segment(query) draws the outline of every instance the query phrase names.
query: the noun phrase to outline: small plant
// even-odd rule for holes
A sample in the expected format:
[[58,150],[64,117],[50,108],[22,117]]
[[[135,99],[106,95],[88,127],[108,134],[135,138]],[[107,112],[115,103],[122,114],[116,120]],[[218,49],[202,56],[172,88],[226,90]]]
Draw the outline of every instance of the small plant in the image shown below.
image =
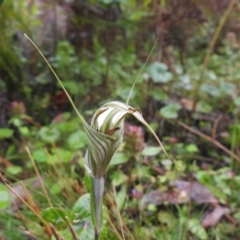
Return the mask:
[[[97,110],[92,119],[90,126],[81,115],[74,104],[70,96],[50,64],[42,53],[32,40],[26,35],[25,35],[38,51],[46,62],[66,94],[72,106],[79,118],[88,136],[89,143],[85,158],[86,164],[86,168],[91,178],[91,190],[90,194],[91,210],[92,221],[95,231],[95,240],[98,240],[100,236],[102,221],[102,199],[104,191],[104,177],[107,171],[110,162],[114,154],[122,142],[124,131],[124,120],[127,115],[132,115],[140,122],[149,129],[154,136],[165,153],[167,156],[167,154],[156,134],[144,119],[140,111],[122,102],[110,102],[105,104]],[[128,102],[130,97],[129,95],[127,102]],[[136,80],[133,85],[134,88]]]

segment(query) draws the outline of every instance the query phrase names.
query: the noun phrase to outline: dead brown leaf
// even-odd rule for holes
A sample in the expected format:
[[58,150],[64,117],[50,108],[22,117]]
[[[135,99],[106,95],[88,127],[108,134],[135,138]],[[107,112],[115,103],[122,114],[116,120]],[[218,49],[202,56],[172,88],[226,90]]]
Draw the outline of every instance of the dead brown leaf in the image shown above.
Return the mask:
[[204,218],[201,223],[201,225],[205,228],[212,227],[210,226],[215,226],[225,214],[229,212],[229,208],[220,206],[218,206],[214,208],[213,211],[209,212]]
[[142,202],[143,206],[145,206],[149,204],[160,205],[164,203],[174,204],[178,204],[187,203],[191,200],[197,203],[205,203],[218,204],[219,202],[217,198],[203,185],[195,181],[193,182],[189,182],[180,180],[176,180],[173,185],[174,189],[163,192],[161,192],[157,190],[152,191],[147,194],[143,196]]

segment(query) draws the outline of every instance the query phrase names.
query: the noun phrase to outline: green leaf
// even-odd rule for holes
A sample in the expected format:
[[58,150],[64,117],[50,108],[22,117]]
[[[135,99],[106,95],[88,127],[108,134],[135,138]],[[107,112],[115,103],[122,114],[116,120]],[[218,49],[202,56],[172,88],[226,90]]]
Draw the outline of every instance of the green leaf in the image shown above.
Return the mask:
[[150,96],[154,98],[154,100],[161,101],[166,101],[168,99],[168,95],[164,92],[159,90],[160,89],[155,88],[154,89],[153,88],[149,94]]
[[226,82],[221,82],[220,88],[222,93],[222,95],[232,95],[232,94],[235,90],[236,89],[236,85],[232,83]]
[[31,137],[31,132],[29,128],[25,126],[23,126],[19,128],[19,130],[24,137]]
[[160,153],[161,149],[160,147],[159,147],[148,146],[144,148],[142,152],[142,155],[147,156],[154,156]]
[[47,162],[48,156],[45,150],[43,149],[36,149],[38,150],[34,150],[32,154],[33,155],[33,159],[36,161],[40,163],[41,162]]
[[123,208],[127,194],[127,184],[123,184],[125,185],[122,185],[121,190],[117,192],[116,200],[118,208],[121,209]]
[[110,162],[110,166],[121,164],[122,164],[128,161],[128,158],[126,154],[124,153],[122,153],[118,152],[114,154]]
[[12,137],[13,133],[13,130],[8,128],[0,128],[0,139],[8,138]]
[[11,119],[10,120],[9,122],[15,126],[18,127],[18,128],[22,126],[23,122],[20,118],[17,118],[15,117]]
[[65,122],[65,121],[58,123],[55,125],[58,130],[63,133],[68,133],[76,131],[79,129],[79,119],[77,118],[75,118],[70,121]]
[[186,147],[186,151],[189,153],[194,153],[198,152],[198,148],[195,144],[191,143],[192,144],[188,144]]
[[6,169],[9,174],[16,175],[22,172],[22,167],[18,166],[8,166],[10,167],[6,167],[8,168]]
[[201,225],[198,219],[189,219],[188,223],[188,227],[189,231],[199,239],[202,240],[208,239],[208,236],[206,231]]
[[214,97],[220,97],[221,95],[221,90],[220,88],[210,84],[202,84],[200,88],[200,91],[204,93],[208,93],[210,95]]
[[[137,21],[141,19],[142,19],[142,18],[144,14],[144,12],[140,10],[137,10],[133,11],[134,12],[130,15],[129,19],[132,21]],[[109,2],[112,0],[104,0],[104,2]]]
[[158,214],[158,219],[160,223],[168,225],[166,226],[169,227],[169,228],[175,225],[176,224],[176,220],[174,216],[170,213],[166,211],[160,211]]
[[203,184],[208,186],[212,184],[213,182],[212,183],[212,178],[211,174],[208,173],[210,172],[202,171],[197,171],[195,176],[199,182]]
[[54,154],[49,155],[47,159],[47,163],[50,164],[54,164],[61,161],[62,162],[68,163],[71,160],[72,156],[73,153],[70,151],[66,150],[62,148],[56,148]]
[[94,228],[92,223],[91,220],[90,194],[84,194],[76,201],[72,209],[71,216],[74,228],[79,239],[83,239],[90,240],[94,239]]
[[233,148],[239,145],[240,141],[240,126],[239,124],[235,124],[230,127],[231,139],[231,144]]
[[79,83],[78,83],[74,80],[70,80],[66,81],[62,81],[62,82],[67,90],[72,94],[77,94],[79,90]]
[[210,113],[212,109],[212,106],[202,101],[199,101],[197,107],[198,111],[205,113]]
[[182,109],[181,108],[181,105],[177,103],[174,103],[167,105],[162,108],[161,108],[159,112],[161,116],[167,119],[174,119],[178,117],[178,110]]
[[150,203],[147,207],[147,210],[151,212],[156,212],[157,211],[157,207],[153,204]]
[[240,107],[240,96],[237,97],[233,99],[235,100],[233,100],[235,105],[238,107]]
[[59,129],[47,127],[42,127],[39,132],[39,135],[42,140],[43,141],[47,143],[51,143],[55,142],[59,139],[60,135],[59,131],[57,130]]
[[226,204],[227,202],[227,196],[225,192],[226,191],[224,191],[220,188],[216,186],[211,185],[207,185],[208,190],[216,197],[217,197],[222,204]]
[[54,224],[55,227],[59,228],[63,228],[67,226],[66,222],[66,218],[67,214],[64,210],[65,209],[53,207],[49,207],[41,212],[41,217],[42,215],[43,219],[50,223]]
[[175,160],[174,163],[174,170],[176,170],[178,172],[184,172],[186,168],[186,165],[182,162],[184,161],[179,160]]
[[115,186],[119,186],[125,182],[126,182],[128,178],[129,177],[120,171],[116,171],[112,173],[110,177],[112,181],[112,184]]
[[[123,87],[119,88],[117,88],[115,92],[117,96],[121,98],[122,99],[127,99],[128,96],[131,89],[132,88],[126,87],[125,88]],[[135,91],[133,91],[131,97],[131,99],[134,98],[135,94]]]
[[150,65],[148,69],[149,75],[154,82],[157,83],[167,83],[172,80],[172,75],[169,71],[168,73],[168,68],[165,64],[157,62],[155,62]]
[[6,158],[12,155],[16,152],[16,145],[14,144],[12,145],[10,145],[7,150],[5,156]]
[[77,222],[78,221],[82,221],[87,218],[88,220],[88,217],[90,221],[91,214],[90,209],[90,194],[84,194],[76,201],[72,209],[71,216],[75,218],[73,219]]
[[71,134],[70,135],[67,140],[67,142],[69,146],[72,150],[77,150],[84,147],[88,142],[88,138],[87,134],[83,131],[80,130],[76,132]]
[[7,190],[6,186],[2,185],[0,185],[0,209],[2,209],[8,207],[10,204],[10,195],[8,189]]
[[1,6],[4,0],[0,0],[0,6]]

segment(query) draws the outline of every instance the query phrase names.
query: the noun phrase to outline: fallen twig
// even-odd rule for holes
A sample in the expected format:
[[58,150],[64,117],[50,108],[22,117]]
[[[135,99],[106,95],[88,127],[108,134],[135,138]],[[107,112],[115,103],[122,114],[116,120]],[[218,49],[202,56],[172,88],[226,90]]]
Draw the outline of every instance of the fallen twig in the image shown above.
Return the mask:
[[240,162],[240,157],[238,156],[234,153],[224,146],[219,142],[215,139],[214,139],[203,133],[193,128],[192,128],[180,121],[176,120],[176,124],[177,123],[184,128],[193,133],[203,138],[212,143],[223,151],[237,161]]

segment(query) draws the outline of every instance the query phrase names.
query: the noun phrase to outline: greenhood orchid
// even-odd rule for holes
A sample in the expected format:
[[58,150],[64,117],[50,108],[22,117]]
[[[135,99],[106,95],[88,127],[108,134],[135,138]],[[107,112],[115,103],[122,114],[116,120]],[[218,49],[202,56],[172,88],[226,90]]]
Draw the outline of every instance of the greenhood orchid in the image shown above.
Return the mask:
[[85,120],[79,112],[73,102],[70,96],[55,72],[45,57],[33,41],[25,34],[28,39],[38,51],[45,61],[61,86],[66,94],[72,106],[80,120],[88,136],[89,144],[85,157],[86,167],[91,177],[92,186],[90,195],[92,220],[95,230],[95,239],[99,239],[101,227],[102,213],[101,207],[104,188],[104,178],[113,155],[121,144],[123,139],[124,129],[124,120],[127,115],[132,115],[140,122],[151,131],[166,155],[167,155],[160,141],[155,133],[144,119],[140,111],[132,107],[127,104],[115,101],[111,102],[105,104],[97,110],[93,117],[90,126]]
[[125,117],[129,114],[133,115],[139,121],[149,128],[156,138],[162,147],[161,143],[154,132],[143,118],[140,111],[131,107],[125,103],[117,102],[110,102],[105,104],[97,110],[92,119],[91,124],[91,129],[85,127],[87,133],[89,138],[89,146],[85,156],[86,167],[92,178],[91,206],[92,214],[92,219],[96,232],[99,234],[101,226],[101,206],[104,189],[104,177],[112,157],[122,142],[124,131],[124,121]]

